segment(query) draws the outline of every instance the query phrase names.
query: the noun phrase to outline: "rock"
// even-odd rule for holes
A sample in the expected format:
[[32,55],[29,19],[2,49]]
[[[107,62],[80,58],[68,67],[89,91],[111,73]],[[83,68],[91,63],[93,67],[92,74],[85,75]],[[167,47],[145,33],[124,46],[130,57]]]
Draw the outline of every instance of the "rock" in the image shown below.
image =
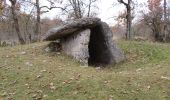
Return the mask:
[[68,22],[59,26],[60,27],[50,29],[42,38],[42,40],[51,40],[49,41],[54,40],[58,39],[56,38],[62,38],[60,37],[66,36],[70,34],[74,33],[81,30],[85,28],[85,29],[93,27],[97,25],[97,23],[101,21],[99,18],[81,18],[83,19],[79,19]]
[[125,58],[124,54],[123,53],[114,42],[112,39],[113,35],[112,31],[111,30],[107,24],[103,22],[100,23],[95,27],[90,30],[92,31],[91,34],[89,46],[89,55],[90,53],[89,64],[92,65],[102,65],[115,64],[120,62],[124,60]]
[[65,53],[72,56],[79,61],[84,64],[87,64],[88,62],[89,55],[88,50],[89,50],[88,47],[89,42],[90,38],[90,29],[86,29],[86,30],[81,31],[72,35],[72,36],[67,37],[61,41],[62,48]]
[[60,45],[59,41],[54,41],[50,43],[46,46],[48,47],[45,47],[45,51],[48,52],[60,52],[62,48],[61,47],[61,43]]
[[[54,29],[52,29],[49,31],[47,33],[43,38],[43,40],[48,40],[53,41],[59,39],[60,39],[61,51],[62,51],[68,55],[72,56],[74,58],[85,65],[100,66],[111,64],[116,64],[124,60],[126,58],[125,57],[121,49],[119,49],[117,45],[114,42],[112,38],[113,38],[113,34],[110,28],[107,23],[103,22],[98,18],[87,18],[83,19],[76,20],[69,22],[66,24]],[[55,49],[57,45],[52,47]]]

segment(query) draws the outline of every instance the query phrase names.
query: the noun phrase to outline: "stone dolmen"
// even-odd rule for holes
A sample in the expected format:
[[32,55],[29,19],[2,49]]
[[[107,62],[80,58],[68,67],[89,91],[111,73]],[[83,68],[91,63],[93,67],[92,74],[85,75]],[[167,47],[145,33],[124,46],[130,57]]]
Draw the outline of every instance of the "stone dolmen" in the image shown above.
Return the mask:
[[[50,29],[42,38],[45,41],[53,41],[60,40],[59,44],[55,44],[60,46],[60,50],[68,55],[72,56],[74,58],[80,62],[86,64],[94,66],[103,65],[116,64],[124,60],[126,58],[125,57],[121,49],[119,49],[117,45],[114,42],[112,38],[113,38],[113,34],[110,28],[107,23],[101,21],[101,19],[97,18],[81,18],[83,19],[78,19],[70,21],[59,26],[55,28]],[[58,47],[57,45],[56,48]]]

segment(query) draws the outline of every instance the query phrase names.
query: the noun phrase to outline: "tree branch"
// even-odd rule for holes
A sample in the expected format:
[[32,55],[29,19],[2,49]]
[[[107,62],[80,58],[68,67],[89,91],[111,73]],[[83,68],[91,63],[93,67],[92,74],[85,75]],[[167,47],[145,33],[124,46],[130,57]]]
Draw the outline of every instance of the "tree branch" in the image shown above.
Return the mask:
[[118,0],[118,2],[124,4],[126,6],[128,6],[128,3],[127,3],[122,0]]
[[55,8],[61,9],[62,11],[66,11],[67,13],[66,8],[58,7],[55,6],[55,7],[41,6],[40,9],[45,8],[49,10],[51,10]]

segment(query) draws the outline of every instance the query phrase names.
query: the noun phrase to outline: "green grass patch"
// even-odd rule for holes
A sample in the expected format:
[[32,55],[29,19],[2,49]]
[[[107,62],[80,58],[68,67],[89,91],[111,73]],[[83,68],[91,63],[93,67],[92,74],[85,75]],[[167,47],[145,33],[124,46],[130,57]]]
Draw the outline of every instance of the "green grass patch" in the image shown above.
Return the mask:
[[92,67],[85,67],[69,57],[63,54],[51,53],[44,52],[44,48],[48,43],[37,43],[28,45],[12,47],[6,47],[0,48],[0,100],[7,100],[11,98],[15,100],[67,100],[132,100],[170,100],[170,44],[166,44],[143,42],[134,42],[122,41],[117,43],[122,48],[126,55],[126,61],[122,63],[115,66],[111,66],[107,68],[101,69],[96,68]]

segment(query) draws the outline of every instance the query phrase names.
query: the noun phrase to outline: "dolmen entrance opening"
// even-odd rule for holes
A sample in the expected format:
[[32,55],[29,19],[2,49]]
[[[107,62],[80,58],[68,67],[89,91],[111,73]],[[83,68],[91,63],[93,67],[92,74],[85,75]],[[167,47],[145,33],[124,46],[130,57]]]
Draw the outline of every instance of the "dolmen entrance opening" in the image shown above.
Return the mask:
[[125,57],[121,49],[114,43],[113,38],[113,34],[110,28],[106,23],[101,21],[101,19],[97,18],[81,18],[83,19],[78,19],[70,21],[59,26],[55,28],[50,29],[42,38],[42,40],[47,41],[53,41],[60,40],[60,42],[58,43],[51,42],[53,43],[53,48],[57,48],[54,50],[60,50],[70,56],[71,56],[80,62],[84,64],[87,64],[91,66],[107,65],[112,64],[116,64],[124,60],[126,58]]

